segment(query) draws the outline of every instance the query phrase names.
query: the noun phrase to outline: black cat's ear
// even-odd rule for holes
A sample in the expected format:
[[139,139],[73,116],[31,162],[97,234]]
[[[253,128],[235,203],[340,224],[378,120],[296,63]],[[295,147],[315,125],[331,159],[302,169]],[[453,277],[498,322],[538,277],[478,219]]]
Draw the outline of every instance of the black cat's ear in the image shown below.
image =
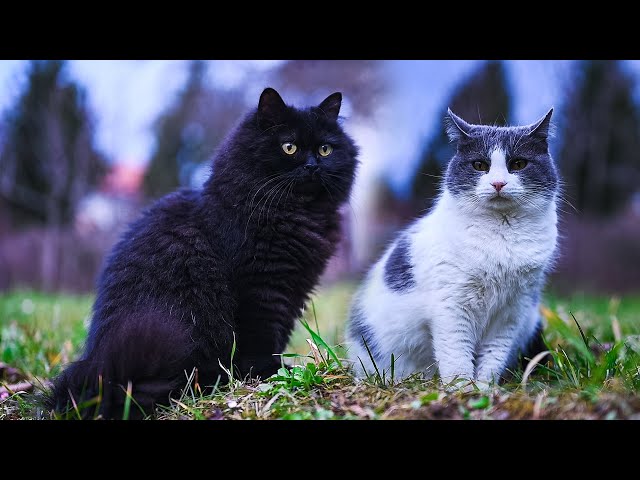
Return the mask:
[[445,119],[446,132],[451,142],[464,140],[471,137],[470,132],[472,126],[464,120],[452,112],[451,108],[447,108],[447,116]]
[[545,116],[530,126],[529,127],[529,135],[543,140],[547,139],[549,135],[550,125],[550,121],[553,111],[552,107],[545,115]]
[[260,97],[257,112],[258,123],[261,128],[268,128],[282,123],[282,119],[286,110],[286,105],[279,94],[275,89],[269,87],[264,89]]
[[323,112],[326,116],[333,120],[337,120],[341,106],[342,98],[342,94],[339,92],[335,92],[327,97],[324,101],[319,104],[317,108]]

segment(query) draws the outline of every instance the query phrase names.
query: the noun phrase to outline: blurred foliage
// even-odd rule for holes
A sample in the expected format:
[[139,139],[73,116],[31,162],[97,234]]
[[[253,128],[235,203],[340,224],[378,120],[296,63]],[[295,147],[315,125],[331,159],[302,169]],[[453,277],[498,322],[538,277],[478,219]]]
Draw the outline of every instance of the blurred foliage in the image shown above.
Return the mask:
[[87,333],[88,318],[90,314],[93,297],[89,296],[63,295],[48,295],[33,291],[18,291],[7,294],[0,294],[0,361],[13,366],[33,376],[42,376],[51,377],[59,373],[60,369],[78,356]]
[[271,73],[270,79],[276,89],[281,89],[286,92],[293,92],[304,98],[301,103],[317,104],[326,96],[336,91],[342,92],[344,100],[351,105],[353,115],[367,117],[373,115],[386,86],[379,71],[381,62],[373,60],[291,60],[283,63]]
[[216,148],[234,124],[238,122],[246,107],[239,92],[235,90],[216,90],[207,83],[207,63],[203,61],[193,61],[190,66],[188,78],[185,86],[155,123],[154,127],[156,142],[144,180],[144,190],[147,195],[156,198],[172,191],[181,186],[190,186],[194,172],[205,162],[210,160]]
[[510,115],[511,101],[504,64],[496,61],[490,61],[481,65],[476,71],[454,90],[452,96],[443,110],[439,120],[440,124],[436,134],[427,144],[421,156],[420,162],[412,183],[410,193],[410,201],[415,214],[421,214],[430,207],[438,193],[438,189],[447,164],[455,152],[454,146],[450,144],[443,121],[446,115],[447,107],[468,122],[476,124],[482,124],[505,125]]
[[565,190],[571,202],[583,214],[600,216],[614,214],[623,208],[640,184],[640,119],[638,108],[633,99],[634,81],[619,61],[590,61],[579,62],[566,96],[562,134],[562,146],[558,159],[565,184]]
[[6,127],[2,141],[3,147],[0,156],[0,202],[8,212],[9,222],[15,226],[34,224],[62,225],[71,222],[78,201],[96,186],[106,170],[104,157],[93,146],[93,122],[87,105],[85,90],[67,78],[64,60],[30,61],[27,70],[27,86],[13,107],[9,109],[3,122]]

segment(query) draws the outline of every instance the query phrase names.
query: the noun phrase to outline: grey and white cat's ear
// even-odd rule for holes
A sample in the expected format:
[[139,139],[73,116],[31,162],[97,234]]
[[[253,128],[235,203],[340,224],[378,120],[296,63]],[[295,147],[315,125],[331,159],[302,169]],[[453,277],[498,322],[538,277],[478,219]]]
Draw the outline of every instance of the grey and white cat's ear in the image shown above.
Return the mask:
[[471,137],[470,132],[472,126],[454,113],[449,107],[447,110],[447,115],[445,119],[446,132],[451,142],[463,140]]
[[340,108],[341,108],[342,96],[341,92],[335,92],[329,96],[319,104],[317,108],[321,111],[328,117],[334,120],[336,120],[339,114]]
[[550,128],[550,122],[553,112],[553,106],[541,119],[529,126],[529,135],[544,140],[548,139]]
[[281,119],[286,110],[286,105],[280,95],[275,89],[269,87],[264,89],[260,97],[257,112],[258,123],[261,128],[267,128],[281,123]]

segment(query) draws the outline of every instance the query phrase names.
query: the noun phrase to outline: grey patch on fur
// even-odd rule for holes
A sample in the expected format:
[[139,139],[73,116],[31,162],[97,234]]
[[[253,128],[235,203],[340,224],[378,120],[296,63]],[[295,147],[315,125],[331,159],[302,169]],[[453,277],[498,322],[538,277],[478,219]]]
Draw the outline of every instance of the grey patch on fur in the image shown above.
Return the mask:
[[404,292],[414,287],[416,283],[412,271],[412,267],[409,255],[409,242],[405,236],[398,240],[386,262],[384,270],[384,279],[387,286],[391,289],[397,292]]
[[380,353],[371,326],[366,323],[363,313],[357,306],[354,306],[351,312],[348,329],[351,337],[360,343],[365,351],[368,348],[376,363],[380,357]]

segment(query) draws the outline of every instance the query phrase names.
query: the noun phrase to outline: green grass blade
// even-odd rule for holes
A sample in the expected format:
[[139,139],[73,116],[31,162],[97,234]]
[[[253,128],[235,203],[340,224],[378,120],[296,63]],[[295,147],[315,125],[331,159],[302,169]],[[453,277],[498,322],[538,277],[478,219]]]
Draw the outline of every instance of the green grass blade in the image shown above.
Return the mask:
[[229,381],[233,381],[234,373],[234,367],[233,360],[235,355],[236,349],[236,341],[235,330],[233,333],[233,340],[231,353],[229,375],[230,376]]
[[314,342],[315,343],[325,348],[332,359],[336,362],[339,367],[343,368],[343,364],[334,352],[332,348],[309,326],[307,322],[301,319],[300,321],[310,335],[311,335]]
[[586,347],[589,348],[589,345],[588,340],[583,331],[579,323],[576,318],[572,312],[569,312],[574,321],[578,328],[581,336]]
[[313,314],[313,315],[317,333],[320,334],[320,331],[317,316],[316,312],[315,303],[312,299],[311,302]]
[[391,377],[391,384],[393,387],[395,376],[395,357],[393,353],[391,355],[391,365],[390,369]]
[[378,383],[382,382],[382,376],[381,376],[378,368],[374,358],[370,350],[366,341],[362,335],[362,337],[363,343],[375,370],[376,374],[376,380]]
[[131,393],[132,395],[132,385],[131,381],[128,381],[126,392],[126,396],[124,406],[122,419],[124,420],[128,420],[130,415],[131,397],[132,399]]
[[370,379],[370,375],[366,369],[364,363],[363,363],[361,358],[359,356],[358,359],[360,363],[366,378],[368,380]]

